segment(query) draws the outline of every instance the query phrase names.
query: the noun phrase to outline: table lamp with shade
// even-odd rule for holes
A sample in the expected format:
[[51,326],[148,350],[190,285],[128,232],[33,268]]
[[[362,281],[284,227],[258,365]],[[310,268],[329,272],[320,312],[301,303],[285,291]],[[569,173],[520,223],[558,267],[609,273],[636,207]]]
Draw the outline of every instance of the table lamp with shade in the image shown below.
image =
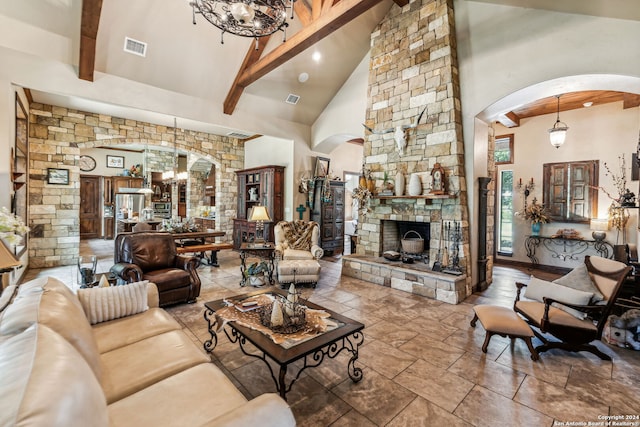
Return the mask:
[[609,219],[603,219],[593,218],[590,222],[590,228],[592,231],[592,235],[593,239],[597,241],[603,241],[606,237],[606,233],[609,229]]
[[2,277],[2,282],[0,285],[0,290],[5,287],[5,277],[4,273],[10,272],[15,268],[20,266],[21,264],[3,242],[0,242],[0,273]]
[[249,217],[249,221],[256,222],[256,242],[261,243],[265,242],[264,233],[264,222],[266,221],[270,223],[271,219],[267,210],[265,206],[257,205],[250,209]]

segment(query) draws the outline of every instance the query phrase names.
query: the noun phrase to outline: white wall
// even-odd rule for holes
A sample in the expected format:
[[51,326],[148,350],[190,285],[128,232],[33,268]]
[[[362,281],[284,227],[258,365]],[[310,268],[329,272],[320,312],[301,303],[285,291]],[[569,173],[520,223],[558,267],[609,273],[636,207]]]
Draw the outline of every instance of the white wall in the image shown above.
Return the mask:
[[[83,149],[81,154],[93,157],[96,161],[96,167],[93,171],[85,172],[81,172],[81,174],[107,176],[115,176],[122,175],[123,169],[130,169],[132,165],[143,164],[143,152],[136,152],[96,148],[91,148],[89,149]],[[106,159],[107,155],[124,157],[124,168],[113,168],[107,167]]]
[[330,162],[330,168],[332,177],[338,177],[339,179],[343,179],[343,171],[355,172],[357,173],[362,171],[363,153],[363,147],[364,146],[350,143],[343,143],[337,147],[329,154]]
[[370,56],[368,52],[339,91],[312,126],[312,141],[311,146],[316,152],[329,153],[341,143],[354,138],[362,138],[364,134],[363,124],[365,120],[368,85]]
[[[499,170],[513,170],[516,184],[521,177],[524,183],[534,178],[535,186],[528,199],[529,204],[535,196],[540,204],[543,199],[543,164],[553,162],[566,162],[586,160],[599,160],[599,170],[598,185],[613,195],[618,195],[611,176],[607,174],[605,163],[615,175],[620,175],[620,166],[619,157],[625,156],[627,185],[634,193],[638,194],[639,181],[631,181],[631,158],[637,147],[640,112],[639,107],[624,109],[621,102],[561,112],[560,119],[569,126],[565,144],[557,149],[550,145],[547,131],[554,123],[556,119],[555,113],[521,120],[520,127],[508,129],[498,124],[494,126],[496,135],[514,133],[514,165],[500,165]],[[528,262],[524,246],[524,237],[530,233],[530,224],[517,218],[514,222],[514,249],[513,260]],[[542,235],[549,236],[559,229],[570,228],[577,230],[584,238],[591,239],[591,231],[586,224],[552,222],[543,226]],[[630,210],[631,215],[627,228],[627,242],[637,243],[638,210]],[[608,218],[607,210],[612,201],[603,191],[598,191],[598,218]],[[577,262],[553,260],[549,252],[539,250],[541,264],[574,267]],[[514,205],[515,210],[521,210],[523,206],[523,195],[515,188]],[[610,230],[607,234],[607,239],[612,245],[616,243],[616,230]]]
[[[174,117],[178,117],[180,127],[207,132],[207,123],[254,133],[286,138],[298,138],[310,141],[311,127],[306,125],[276,118],[272,116],[255,114],[248,116],[239,108],[233,115],[227,115],[222,112],[222,106],[207,99],[189,96],[96,71],[93,83],[78,79],[77,68],[69,64],[67,54],[51,55],[47,57],[46,52],[66,51],[68,46],[58,46],[64,42],[59,36],[49,38],[42,35],[47,33],[42,30],[22,24],[19,28],[21,37],[30,40],[32,45],[50,48],[33,51],[41,56],[33,56],[13,49],[13,47],[23,48],[21,43],[16,44],[11,42],[17,37],[0,24],[0,85],[15,84],[33,90],[65,97],[79,97],[89,101],[76,108],[87,111],[102,112],[97,110],[104,103],[114,106],[115,116],[172,126]],[[88,107],[93,101],[95,108]]]

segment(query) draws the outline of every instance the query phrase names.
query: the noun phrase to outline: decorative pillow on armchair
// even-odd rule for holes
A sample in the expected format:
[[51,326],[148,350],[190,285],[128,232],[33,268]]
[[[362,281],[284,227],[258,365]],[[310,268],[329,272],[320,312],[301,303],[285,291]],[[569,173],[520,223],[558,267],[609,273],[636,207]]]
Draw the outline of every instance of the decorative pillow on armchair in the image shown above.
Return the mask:
[[300,220],[295,220],[290,222],[286,222],[281,224],[284,234],[285,240],[290,248],[297,250],[302,250],[309,251],[311,247],[311,240],[313,229],[316,224],[315,222],[307,222]]
[[[552,299],[569,304],[578,305],[588,305],[593,297],[593,293],[573,289],[559,284],[545,281],[532,276],[526,288],[525,295],[526,298],[542,302],[544,297],[552,298]],[[566,312],[581,320],[586,318],[586,313],[565,306],[561,304],[554,303],[553,306]]]
[[595,285],[585,264],[582,264],[572,270],[564,276],[553,281],[555,283],[580,291],[593,293],[593,302],[603,301],[604,297],[599,291],[596,285]]
[[142,281],[119,286],[84,289],[78,290],[78,296],[87,317],[90,323],[94,324],[128,316],[148,310],[147,286],[149,281]]

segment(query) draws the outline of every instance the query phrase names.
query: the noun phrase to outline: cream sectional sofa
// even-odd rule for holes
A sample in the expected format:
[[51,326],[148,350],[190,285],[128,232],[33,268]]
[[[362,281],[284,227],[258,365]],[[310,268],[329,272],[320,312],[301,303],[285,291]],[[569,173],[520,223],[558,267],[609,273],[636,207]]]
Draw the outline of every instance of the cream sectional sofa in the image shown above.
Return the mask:
[[295,420],[287,403],[275,394],[265,394],[248,401],[201,349],[183,332],[181,326],[166,312],[158,307],[157,288],[152,284],[146,285],[145,301],[149,308],[139,313],[91,325],[81,301],[67,286],[54,278],[42,278],[20,285],[17,289],[7,288],[0,297],[0,426],[7,426],[157,426],[295,426]]

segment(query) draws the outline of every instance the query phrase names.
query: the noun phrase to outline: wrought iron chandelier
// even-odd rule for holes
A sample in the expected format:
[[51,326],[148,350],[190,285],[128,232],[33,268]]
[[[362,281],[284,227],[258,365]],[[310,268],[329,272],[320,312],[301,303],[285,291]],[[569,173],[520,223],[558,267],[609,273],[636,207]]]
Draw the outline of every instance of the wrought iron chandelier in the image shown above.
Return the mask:
[[557,148],[564,144],[566,136],[567,130],[569,129],[567,125],[559,120],[560,104],[560,95],[556,95],[557,101],[557,119],[552,128],[548,130],[550,138],[551,145]]
[[193,24],[196,24],[196,14],[200,14],[208,21],[221,30],[221,44],[224,44],[224,34],[228,32],[239,36],[255,38],[257,50],[258,46],[258,38],[270,35],[280,30],[284,33],[283,43],[286,39],[287,15],[287,9],[291,9],[291,19],[293,19],[293,0],[191,0],[190,4],[193,10]]

